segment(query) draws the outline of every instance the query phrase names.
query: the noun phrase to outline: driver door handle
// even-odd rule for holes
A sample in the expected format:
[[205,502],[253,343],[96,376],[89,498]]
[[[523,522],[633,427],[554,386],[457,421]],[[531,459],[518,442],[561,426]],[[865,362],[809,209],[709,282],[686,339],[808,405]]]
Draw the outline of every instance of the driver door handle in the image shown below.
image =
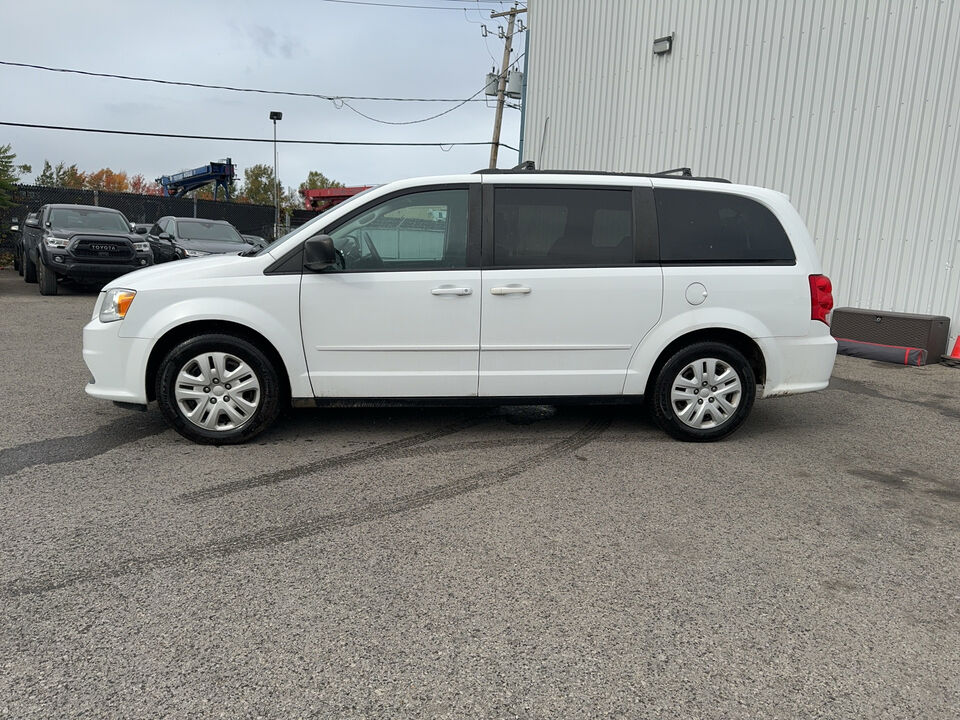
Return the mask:
[[466,296],[472,294],[472,289],[464,287],[440,287],[431,289],[431,294],[436,295],[451,295]]

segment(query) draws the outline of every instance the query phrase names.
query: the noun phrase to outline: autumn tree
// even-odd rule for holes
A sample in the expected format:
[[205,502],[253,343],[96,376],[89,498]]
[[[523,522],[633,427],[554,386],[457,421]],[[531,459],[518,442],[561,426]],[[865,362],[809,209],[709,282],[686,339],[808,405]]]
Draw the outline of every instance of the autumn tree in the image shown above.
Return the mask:
[[162,190],[160,185],[153,181],[148,181],[143,175],[138,173],[130,178],[129,183],[131,192],[142,195],[153,195],[155,196],[162,195]]
[[103,168],[87,175],[86,182],[87,189],[110,191],[115,192],[127,192],[129,189],[128,175],[124,172],[115,172],[108,168]]
[[87,173],[80,171],[75,163],[67,167],[63,163],[59,163],[55,169],[56,185],[60,187],[82,189],[86,187],[87,183]]

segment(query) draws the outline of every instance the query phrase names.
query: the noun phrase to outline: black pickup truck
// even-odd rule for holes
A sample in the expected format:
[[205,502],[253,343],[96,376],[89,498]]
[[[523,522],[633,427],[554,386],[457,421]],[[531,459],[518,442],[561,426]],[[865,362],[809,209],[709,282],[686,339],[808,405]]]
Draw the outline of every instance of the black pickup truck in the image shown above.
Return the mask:
[[22,229],[19,258],[25,281],[29,283],[38,283],[41,294],[56,295],[59,280],[68,279],[81,284],[102,285],[114,278],[154,263],[153,254],[146,239],[132,231],[131,225],[120,211],[110,209],[81,205],[52,204],[41,207],[35,218],[29,218]]

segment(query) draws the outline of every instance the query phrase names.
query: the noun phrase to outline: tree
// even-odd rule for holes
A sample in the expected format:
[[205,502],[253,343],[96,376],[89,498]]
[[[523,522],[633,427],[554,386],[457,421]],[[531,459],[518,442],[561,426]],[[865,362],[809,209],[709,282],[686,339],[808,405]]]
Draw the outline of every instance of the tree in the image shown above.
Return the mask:
[[10,144],[0,146],[0,208],[13,206],[13,198],[15,191],[15,185],[20,182],[21,175],[31,172],[31,166],[24,164],[17,165],[15,162],[16,156]]
[[264,164],[256,164],[244,169],[244,186],[243,195],[250,203],[274,206],[275,199],[274,181],[274,172],[272,167]]
[[306,180],[300,184],[299,188],[300,192],[309,189],[340,188],[345,186],[341,183],[327,178],[322,172],[313,170],[309,172]]
[[148,181],[143,175],[138,173],[130,178],[130,192],[143,195],[162,195],[162,189],[156,182]]
[[49,161],[45,159],[42,172],[35,178],[35,184],[40,186],[51,187],[56,185],[56,178],[54,170]]
[[66,168],[63,163],[59,163],[55,170],[55,174],[57,180],[56,184],[61,187],[70,188],[83,189],[87,184],[87,173],[78,170],[77,165],[73,164]]
[[302,197],[299,191],[292,187],[288,187],[285,192],[281,193],[280,201],[282,213],[287,213],[297,209],[301,209],[304,207]]
[[95,172],[88,174],[86,180],[86,186],[88,189],[118,192],[125,192],[129,190],[129,181],[125,172],[115,172],[108,168],[103,168]]

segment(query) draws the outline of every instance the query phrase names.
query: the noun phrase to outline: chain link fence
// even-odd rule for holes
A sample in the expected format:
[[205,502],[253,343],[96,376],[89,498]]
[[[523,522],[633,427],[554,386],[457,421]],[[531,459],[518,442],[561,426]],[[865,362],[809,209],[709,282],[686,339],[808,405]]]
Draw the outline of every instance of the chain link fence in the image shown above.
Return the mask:
[[192,217],[228,221],[242,233],[260,236],[269,239],[273,239],[275,211],[273,206],[181,198],[68,188],[27,185],[18,185],[14,199],[14,206],[0,211],[0,251],[10,251],[13,247],[13,235],[8,231],[13,218],[22,224],[28,213],[36,212],[41,206],[49,204],[68,204],[91,205],[120,210],[131,223],[152,223],[162,216]]

